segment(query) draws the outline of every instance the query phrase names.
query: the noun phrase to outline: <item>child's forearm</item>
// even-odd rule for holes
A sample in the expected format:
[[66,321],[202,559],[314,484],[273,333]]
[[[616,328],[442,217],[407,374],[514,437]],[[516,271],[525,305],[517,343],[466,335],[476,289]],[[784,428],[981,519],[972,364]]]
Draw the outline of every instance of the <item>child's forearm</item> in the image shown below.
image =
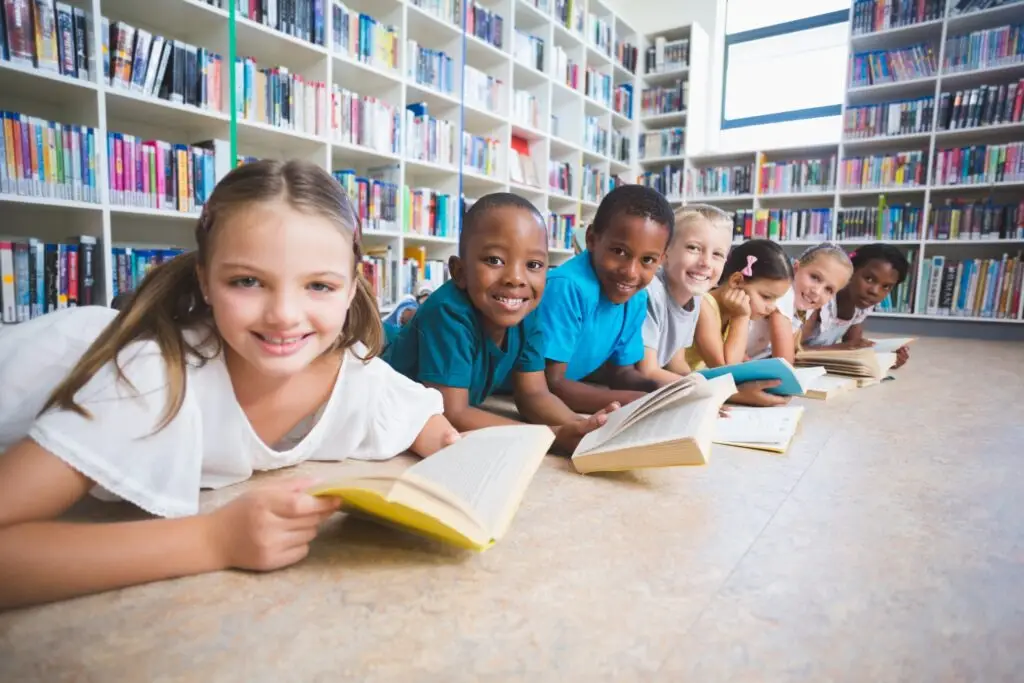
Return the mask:
[[731,365],[743,362],[746,353],[747,339],[749,320],[745,318],[736,318],[731,322],[729,334],[724,343],[724,365]]
[[493,426],[514,425],[523,424],[518,421],[512,420],[479,408],[467,406],[459,410],[445,412],[445,416],[453,427],[461,432],[466,432]]
[[14,607],[53,601],[139,584],[226,569],[228,561],[216,542],[209,516],[193,516],[179,519],[162,519],[120,523],[88,524],[57,522],[27,522],[0,529],[0,610]]
[[516,406],[521,415],[531,423],[552,426],[559,426],[573,421],[579,418],[578,414],[570,408],[557,396],[545,388],[545,390],[522,394],[516,394],[515,399]]
[[681,375],[664,368],[652,368],[640,371],[642,375],[654,382],[659,386],[663,386],[674,382],[681,378]]
[[562,378],[552,383],[551,390],[553,394],[563,401],[568,408],[579,413],[592,414],[603,409],[613,402],[617,402],[621,405],[625,405],[643,396],[646,392],[639,391],[619,390],[595,386]]
[[433,415],[427,421],[409,449],[421,457],[427,457],[449,445],[457,438],[458,430],[448,419],[446,415]]
[[644,392],[645,393],[653,391],[666,384],[670,383],[676,379],[673,374],[672,379],[659,379],[643,374],[633,366],[618,366],[611,372],[609,384],[610,388]]

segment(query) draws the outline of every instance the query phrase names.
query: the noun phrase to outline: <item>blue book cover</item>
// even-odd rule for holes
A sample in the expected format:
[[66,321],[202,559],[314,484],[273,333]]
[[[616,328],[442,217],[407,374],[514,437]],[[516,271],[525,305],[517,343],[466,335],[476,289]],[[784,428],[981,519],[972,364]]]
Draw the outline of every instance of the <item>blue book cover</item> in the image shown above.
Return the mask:
[[697,371],[708,379],[712,379],[727,374],[731,374],[736,385],[753,381],[778,379],[782,381],[779,386],[765,390],[769,393],[786,396],[801,395],[805,393],[803,388],[794,369],[788,362],[781,358],[768,358],[736,364],[712,368],[705,368]]

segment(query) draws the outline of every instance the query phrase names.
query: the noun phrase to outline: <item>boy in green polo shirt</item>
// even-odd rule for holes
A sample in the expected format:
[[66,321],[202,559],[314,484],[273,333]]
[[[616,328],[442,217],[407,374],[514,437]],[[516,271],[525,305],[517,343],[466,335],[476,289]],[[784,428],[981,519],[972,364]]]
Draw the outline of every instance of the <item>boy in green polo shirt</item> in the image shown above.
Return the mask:
[[530,422],[551,425],[556,434],[555,447],[562,452],[572,453],[582,436],[605,422],[607,412],[618,407],[615,403],[584,420],[549,391],[545,377],[542,335],[534,312],[544,292],[548,266],[547,229],[542,215],[526,200],[514,194],[501,192],[481,197],[466,214],[460,236],[459,254],[448,261],[452,279],[433,292],[385,351],[382,358],[397,371],[418,382],[439,390],[444,398],[445,416],[460,432],[516,422],[481,409],[484,400],[511,377],[514,400],[521,415]]

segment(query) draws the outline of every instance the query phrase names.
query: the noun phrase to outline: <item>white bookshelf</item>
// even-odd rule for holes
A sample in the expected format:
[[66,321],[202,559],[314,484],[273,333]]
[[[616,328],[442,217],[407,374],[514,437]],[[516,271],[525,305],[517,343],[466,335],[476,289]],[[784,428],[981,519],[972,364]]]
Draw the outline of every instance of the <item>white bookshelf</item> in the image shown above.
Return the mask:
[[[332,85],[383,101],[402,115],[398,147],[388,148],[383,136],[375,136],[370,145],[360,144],[331,129],[329,106],[321,108],[311,129],[284,129],[238,116],[234,133],[239,156],[310,159],[330,170],[353,169],[362,177],[371,169],[391,168],[389,179],[399,187],[428,188],[471,201],[489,192],[508,190],[529,198],[542,214],[574,214],[579,227],[591,219],[603,192],[584,193],[583,175],[587,171],[632,182],[636,174],[636,114],[621,115],[608,103],[583,91],[585,69],[607,76],[613,87],[626,82],[634,86],[634,108],[639,100],[638,78],[615,60],[614,47],[621,40],[638,46],[640,37],[600,0],[573,1],[582,21],[580,31],[567,29],[556,16],[555,0],[481,0],[477,4],[502,17],[501,48],[464,32],[460,19],[443,13],[457,4],[449,0],[360,0],[346,0],[348,12],[366,14],[395,29],[398,43],[397,70],[361,60],[336,47],[330,0],[325,0],[325,45],[315,45],[237,15],[233,24],[237,57],[254,57],[258,68],[281,66],[308,81],[325,83],[328,103]],[[0,109],[96,128],[97,203],[7,193],[0,196],[5,215],[0,239],[38,238],[44,241],[63,241],[87,234],[98,239],[97,303],[110,303],[114,271],[111,249],[119,246],[192,248],[196,211],[186,212],[113,204],[108,186],[107,131],[186,144],[217,140],[217,179],[233,165],[228,153],[232,133],[229,62],[232,21],[230,9],[213,7],[199,0],[163,0],[138,4],[130,0],[78,0],[74,4],[89,13],[91,57],[90,79],[78,79],[0,60]],[[106,85],[102,78],[101,15],[203,47],[222,56],[221,110],[201,109]],[[457,247],[457,229],[443,236],[411,231],[400,200],[397,218],[392,224],[363,226],[365,249],[389,250],[400,263],[407,246],[422,246],[428,260],[447,260]],[[450,164],[416,157],[407,145],[406,106],[425,102],[431,116],[450,122],[453,157]],[[448,93],[417,83],[409,41],[447,53],[452,62],[453,88]],[[538,187],[512,181],[509,152],[513,134],[528,140]],[[495,140],[492,164],[487,169],[474,169],[461,157],[462,132]],[[544,61],[537,70],[513,57],[515,31],[528,31],[544,43]],[[573,171],[573,186],[564,194],[548,188],[548,159],[567,162]],[[553,62],[553,46],[560,46],[579,67],[579,89],[567,87]],[[500,81],[500,92],[492,103],[473,98],[473,71]],[[534,121],[514,115],[513,92],[529,92],[537,101]],[[610,27],[610,42],[606,51],[586,31],[594,19]],[[412,285],[401,274],[393,290],[380,298],[383,312]],[[629,140],[631,154],[623,160],[614,155],[610,132],[615,129]],[[598,145],[589,144],[584,133],[588,119],[610,133]],[[565,261],[574,252],[560,244],[550,250],[553,265]]]
[[[1020,324],[1024,319],[933,314],[927,312],[928,283],[923,281],[926,261],[936,254],[965,258],[1000,258],[1004,253],[1015,254],[1024,248],[1024,239],[929,239],[930,211],[948,198],[969,199],[992,198],[995,203],[1019,202],[1024,196],[1024,176],[996,183],[945,185],[934,182],[936,149],[983,143],[997,144],[1024,141],[1024,122],[945,131],[937,129],[940,96],[944,93],[985,84],[997,84],[1024,79],[1024,61],[953,73],[943,68],[947,38],[976,30],[1024,22],[1024,2],[952,17],[946,14],[940,19],[858,35],[849,35],[849,53],[895,48],[925,42],[934,46],[938,67],[935,74],[906,81],[847,88],[842,110],[844,121],[848,107],[932,96],[935,102],[927,132],[859,138],[841,137],[838,144],[791,148],[770,148],[735,152],[688,154],[685,161],[687,182],[681,203],[707,202],[726,210],[793,209],[832,208],[832,230],[819,238],[778,240],[785,247],[793,247],[792,253],[825,239],[836,240],[839,214],[842,209],[877,207],[882,194],[888,206],[908,204],[921,209],[920,233],[908,239],[849,238],[837,240],[852,249],[858,244],[887,241],[912,254],[916,291],[911,293],[911,310],[873,313],[881,317],[928,320]],[[918,150],[924,154],[924,182],[914,187],[844,187],[841,169],[845,159],[879,153]],[[762,163],[774,161],[823,158],[834,154],[836,159],[835,186],[788,193],[768,193],[758,183]],[[710,196],[695,192],[695,174],[704,168],[748,164],[754,167],[750,193]]]

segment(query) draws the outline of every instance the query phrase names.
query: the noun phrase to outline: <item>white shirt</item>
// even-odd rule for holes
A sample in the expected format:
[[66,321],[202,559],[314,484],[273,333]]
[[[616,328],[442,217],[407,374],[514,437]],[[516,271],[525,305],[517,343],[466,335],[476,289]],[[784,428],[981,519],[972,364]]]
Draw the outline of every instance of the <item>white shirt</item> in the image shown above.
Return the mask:
[[855,309],[852,318],[848,320],[841,320],[838,315],[837,303],[834,297],[825,306],[820,309],[817,324],[807,340],[803,342],[804,347],[816,346],[816,347],[833,345],[841,342],[849,328],[864,321],[870,314],[873,308]]
[[[750,360],[755,360],[770,357],[772,352],[771,345],[771,334],[769,317],[749,321],[748,336],[746,355]],[[791,325],[795,325],[795,299],[792,287],[790,287],[784,295],[777,301],[776,310],[791,321]]]
[[[153,434],[165,410],[167,377],[157,343],[150,341],[134,342],[121,351],[118,361],[135,390],[118,379],[112,362],[101,368],[77,394],[76,401],[92,415],[91,419],[71,411],[53,410],[36,417],[47,397],[117,312],[97,305],[61,310],[4,330],[0,342],[0,451],[27,436],[97,484],[96,496],[122,498],[157,516],[174,517],[197,514],[200,488],[217,488],[244,481],[256,471],[279,469],[306,461],[385,460],[408,449],[431,416],[444,413],[441,393],[406,379],[377,357],[366,364],[351,352],[364,353],[360,345],[346,353],[336,383],[316,422],[307,434],[287,450],[275,450],[260,441],[235,397],[222,352],[201,366],[191,362],[186,370],[186,390],[181,408],[168,425]],[[185,338],[197,345],[206,335],[190,329]]]

